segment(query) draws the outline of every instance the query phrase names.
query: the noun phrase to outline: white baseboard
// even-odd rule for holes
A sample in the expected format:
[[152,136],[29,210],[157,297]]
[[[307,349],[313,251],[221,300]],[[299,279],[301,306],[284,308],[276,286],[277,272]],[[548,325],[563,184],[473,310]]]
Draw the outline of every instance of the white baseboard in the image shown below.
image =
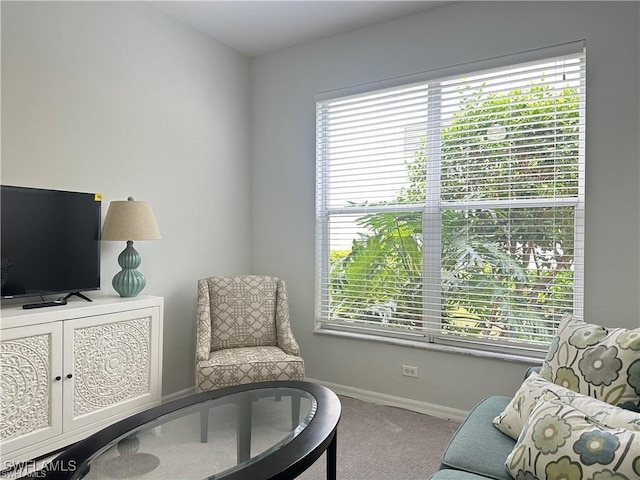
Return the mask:
[[[314,379],[305,378],[306,381],[320,384],[325,386],[333,391],[337,394],[354,398],[371,403],[401,408],[439,418],[460,422],[466,418],[468,411],[448,407],[380,393]],[[162,397],[162,403],[167,402],[191,395],[195,393],[195,387],[191,387]]]
[[311,382],[320,384],[325,386],[333,391],[338,395],[342,395],[354,398],[371,403],[396,407],[428,415],[439,418],[460,422],[466,418],[468,411],[443,406],[390,395],[356,388],[313,379],[307,378],[305,380]]
[[170,394],[162,397],[161,402],[164,403],[171,401],[191,395],[195,394],[195,387],[192,387],[176,392]]

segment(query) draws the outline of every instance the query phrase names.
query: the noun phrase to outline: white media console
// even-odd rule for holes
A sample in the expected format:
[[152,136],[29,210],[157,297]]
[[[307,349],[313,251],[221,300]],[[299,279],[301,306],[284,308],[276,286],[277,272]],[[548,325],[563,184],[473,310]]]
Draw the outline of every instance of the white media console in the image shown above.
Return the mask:
[[2,306],[0,320],[0,461],[2,470],[12,463],[34,459],[80,440],[114,422],[156,405],[161,401],[163,322],[163,297],[141,295],[133,298],[96,296],[93,302],[74,300],[63,306],[32,309],[24,309],[20,306]]

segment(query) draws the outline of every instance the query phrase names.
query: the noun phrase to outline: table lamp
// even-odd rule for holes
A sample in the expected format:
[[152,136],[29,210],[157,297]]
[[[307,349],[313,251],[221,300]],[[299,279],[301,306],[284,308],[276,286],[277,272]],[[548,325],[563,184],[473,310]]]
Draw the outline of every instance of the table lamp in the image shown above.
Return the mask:
[[126,241],[127,245],[118,257],[118,262],[122,270],[115,275],[112,281],[113,288],[118,292],[121,297],[135,297],[142,291],[146,284],[146,280],[143,274],[136,269],[141,264],[141,256],[133,247],[133,241],[162,239],[150,204],[145,201],[134,201],[133,197],[129,197],[127,201],[111,201],[102,229],[102,241]]

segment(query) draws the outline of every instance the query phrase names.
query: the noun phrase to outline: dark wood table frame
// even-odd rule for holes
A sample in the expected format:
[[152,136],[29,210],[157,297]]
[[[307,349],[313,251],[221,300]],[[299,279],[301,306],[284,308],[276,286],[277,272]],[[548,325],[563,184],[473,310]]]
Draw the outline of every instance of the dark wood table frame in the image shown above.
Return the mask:
[[[327,480],[336,480],[337,450],[337,428],[341,413],[341,404],[336,394],[324,386],[304,381],[270,381],[229,387],[193,395],[166,403],[137,414],[116,423],[71,446],[62,453],[47,467],[38,472],[38,477],[50,480],[68,480],[72,478],[81,478],[76,469],[87,468],[86,463],[95,453],[129,433],[134,433],[142,427],[160,423],[159,418],[198,404],[227,397],[244,392],[256,393],[261,390],[283,388],[300,390],[310,394],[317,400],[317,410],[308,425],[293,439],[268,455],[233,471],[224,476],[224,480],[283,480],[294,479],[308,468],[326,451]],[[244,450],[250,439],[244,438],[240,441],[242,428],[239,427],[239,457],[246,458],[246,453],[240,454],[240,444]],[[210,479],[221,478],[219,473],[212,472]]]

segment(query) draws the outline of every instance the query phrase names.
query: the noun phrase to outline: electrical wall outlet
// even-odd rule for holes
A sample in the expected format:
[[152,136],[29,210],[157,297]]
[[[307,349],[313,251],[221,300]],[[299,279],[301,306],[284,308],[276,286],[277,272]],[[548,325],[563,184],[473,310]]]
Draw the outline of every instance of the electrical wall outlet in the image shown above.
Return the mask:
[[415,366],[402,365],[402,375],[405,376],[417,378],[418,376],[418,368],[419,367]]

